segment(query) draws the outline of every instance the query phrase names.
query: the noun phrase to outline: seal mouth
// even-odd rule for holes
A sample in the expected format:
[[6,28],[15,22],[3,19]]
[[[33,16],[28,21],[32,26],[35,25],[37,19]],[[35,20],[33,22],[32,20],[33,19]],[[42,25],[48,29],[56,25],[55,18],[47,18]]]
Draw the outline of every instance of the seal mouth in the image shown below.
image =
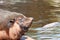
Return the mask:
[[23,31],[27,32],[29,28],[29,27],[24,26],[20,25],[20,26],[22,30]]

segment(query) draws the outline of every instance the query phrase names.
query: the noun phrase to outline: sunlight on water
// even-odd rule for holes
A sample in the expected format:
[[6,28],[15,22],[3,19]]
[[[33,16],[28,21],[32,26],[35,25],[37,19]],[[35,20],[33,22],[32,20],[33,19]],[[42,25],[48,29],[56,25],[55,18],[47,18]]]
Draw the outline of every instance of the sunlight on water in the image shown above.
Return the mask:
[[[29,32],[28,35],[33,37],[34,39],[39,40],[60,40],[60,26],[56,26],[58,27],[55,27],[51,28],[53,27],[45,29],[44,29],[40,27],[41,28],[33,28],[29,29],[32,30],[31,34],[32,34],[31,36]],[[35,32],[33,34],[33,31],[37,31]]]

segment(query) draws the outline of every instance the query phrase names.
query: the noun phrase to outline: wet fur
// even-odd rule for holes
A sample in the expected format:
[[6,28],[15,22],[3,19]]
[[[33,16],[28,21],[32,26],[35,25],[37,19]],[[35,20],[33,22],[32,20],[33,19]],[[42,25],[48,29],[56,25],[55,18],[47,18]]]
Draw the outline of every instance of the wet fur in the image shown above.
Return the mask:
[[13,26],[14,22],[12,23],[9,22],[15,21],[13,20],[19,16],[25,17],[24,16],[24,15],[19,13],[13,12],[12,12],[5,10],[0,9],[0,40],[6,39],[7,40],[9,39],[10,40],[9,34],[11,36],[9,33],[12,31],[10,31],[12,26]]
[[[25,33],[19,26],[19,25],[16,24],[16,21],[18,21],[18,20],[14,20],[20,16],[20,17],[26,17],[23,14],[17,13],[16,12],[5,11],[5,10],[0,9],[0,40],[17,40],[20,39],[20,37]],[[11,24],[10,22],[12,22]],[[15,36],[17,36],[16,38]],[[13,33],[13,32],[15,32]],[[16,34],[15,33],[16,33]],[[14,35],[15,34],[15,35]],[[13,36],[12,36],[13,35]]]
[[12,12],[6,10],[0,9],[0,30],[7,28],[9,28],[10,25],[8,23],[13,19],[18,17],[19,16],[24,16],[24,15],[20,13]]

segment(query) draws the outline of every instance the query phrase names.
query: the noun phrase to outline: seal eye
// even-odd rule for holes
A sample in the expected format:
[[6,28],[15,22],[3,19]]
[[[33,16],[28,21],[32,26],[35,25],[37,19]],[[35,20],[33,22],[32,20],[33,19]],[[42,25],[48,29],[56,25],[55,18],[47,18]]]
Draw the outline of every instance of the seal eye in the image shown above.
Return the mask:
[[15,19],[13,19],[9,21],[11,22],[9,23],[14,23],[15,21]]

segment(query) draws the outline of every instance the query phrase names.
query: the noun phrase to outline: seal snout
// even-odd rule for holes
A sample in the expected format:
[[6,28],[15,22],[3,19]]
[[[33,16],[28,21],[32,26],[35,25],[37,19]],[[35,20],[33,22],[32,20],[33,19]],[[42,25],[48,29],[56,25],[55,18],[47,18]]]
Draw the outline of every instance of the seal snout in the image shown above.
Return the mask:
[[29,17],[31,21],[32,20],[35,19],[33,17]]

